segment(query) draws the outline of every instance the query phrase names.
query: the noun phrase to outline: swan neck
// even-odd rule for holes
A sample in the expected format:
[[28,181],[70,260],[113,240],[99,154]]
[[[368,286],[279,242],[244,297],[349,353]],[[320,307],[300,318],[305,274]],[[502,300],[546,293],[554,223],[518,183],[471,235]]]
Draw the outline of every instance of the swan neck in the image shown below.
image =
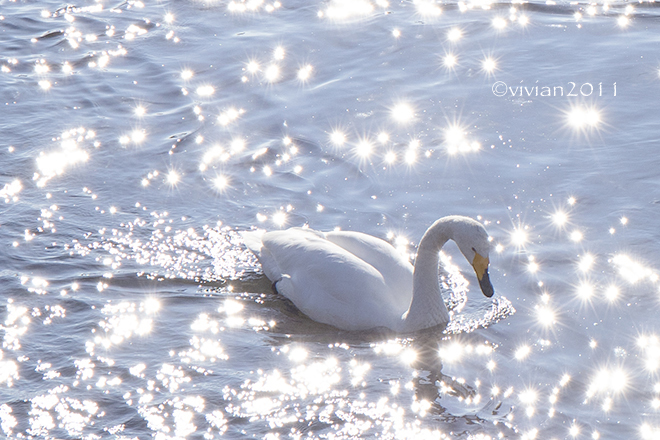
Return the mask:
[[449,320],[449,314],[443,300],[438,278],[439,252],[446,242],[452,238],[451,223],[446,222],[442,219],[437,221],[426,231],[419,244],[414,267],[412,303],[404,319],[406,327],[412,331],[442,325],[446,325]]

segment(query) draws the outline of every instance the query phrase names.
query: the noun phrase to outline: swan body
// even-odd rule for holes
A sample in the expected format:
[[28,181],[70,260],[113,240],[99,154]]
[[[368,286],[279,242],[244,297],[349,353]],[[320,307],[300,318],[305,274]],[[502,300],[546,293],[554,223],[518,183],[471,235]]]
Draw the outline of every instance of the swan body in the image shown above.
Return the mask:
[[442,298],[438,277],[439,251],[448,240],[453,240],[474,268],[482,291],[488,298],[494,294],[488,275],[488,256],[490,247],[486,230],[479,222],[463,216],[447,216],[438,220],[427,230],[419,244],[414,267],[386,241],[364,233],[345,231],[321,232],[306,228],[292,228],[287,230],[268,232],[257,230],[243,233],[245,244],[258,258],[265,274],[273,283],[277,291],[292,301],[296,307],[313,320],[345,330],[354,331],[384,327],[397,332],[412,332],[426,328],[446,325],[449,321],[449,314]]

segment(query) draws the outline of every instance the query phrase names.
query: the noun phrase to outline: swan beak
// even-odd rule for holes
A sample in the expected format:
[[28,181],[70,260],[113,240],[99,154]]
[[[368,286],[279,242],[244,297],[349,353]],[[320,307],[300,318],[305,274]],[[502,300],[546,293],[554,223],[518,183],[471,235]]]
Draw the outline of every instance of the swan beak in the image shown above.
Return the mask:
[[472,264],[475,270],[479,283],[481,289],[483,294],[487,297],[492,297],[494,293],[494,289],[490,281],[488,273],[488,269],[489,259],[486,257],[484,257],[477,253],[476,253]]

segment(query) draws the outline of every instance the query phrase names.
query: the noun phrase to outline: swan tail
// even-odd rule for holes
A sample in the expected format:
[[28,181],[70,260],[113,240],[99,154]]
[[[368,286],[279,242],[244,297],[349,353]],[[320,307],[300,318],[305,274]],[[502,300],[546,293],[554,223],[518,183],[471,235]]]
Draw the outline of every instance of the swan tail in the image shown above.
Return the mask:
[[263,244],[262,239],[265,232],[264,230],[257,230],[253,231],[249,231],[241,232],[244,242],[247,248],[256,255],[262,267],[262,269],[267,278],[272,281],[274,285],[277,284],[277,291],[281,292],[281,288],[279,287],[280,281],[284,276],[289,276],[283,274],[279,266],[267,248]]
[[263,247],[262,241],[262,237],[266,230],[261,230],[257,229],[257,230],[248,231],[244,231],[240,232],[246,247],[258,257],[260,256],[262,247]]

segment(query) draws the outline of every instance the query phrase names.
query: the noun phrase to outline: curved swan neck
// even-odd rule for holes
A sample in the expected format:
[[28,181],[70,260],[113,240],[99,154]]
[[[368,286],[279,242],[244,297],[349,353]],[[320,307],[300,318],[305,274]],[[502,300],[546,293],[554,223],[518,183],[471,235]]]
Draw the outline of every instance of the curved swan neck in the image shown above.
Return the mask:
[[404,327],[411,330],[417,330],[445,324],[449,321],[449,314],[443,300],[438,279],[439,253],[441,249],[448,240],[453,238],[453,226],[455,222],[452,217],[446,217],[437,221],[426,231],[419,244],[414,266],[412,302],[409,309],[404,318]]

